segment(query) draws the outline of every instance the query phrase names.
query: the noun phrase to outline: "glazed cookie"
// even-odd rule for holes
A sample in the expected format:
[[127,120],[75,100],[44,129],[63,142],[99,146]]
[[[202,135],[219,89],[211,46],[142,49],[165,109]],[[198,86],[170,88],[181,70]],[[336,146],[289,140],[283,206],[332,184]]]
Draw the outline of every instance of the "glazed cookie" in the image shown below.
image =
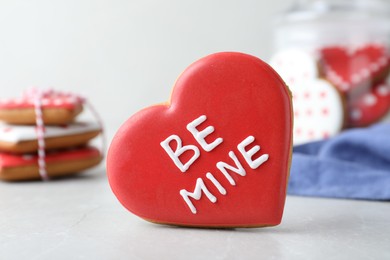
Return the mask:
[[169,104],[151,106],[140,111],[128,119],[117,132],[111,144],[107,159],[107,171],[111,188],[119,200],[129,211],[146,220],[157,223],[185,226],[218,228],[223,227],[250,227],[273,226],[279,224],[283,213],[292,149],[292,107],[290,93],[284,82],[272,68],[262,61],[252,56],[240,53],[217,53],[206,57],[194,63],[182,73],[175,84]]
[[312,141],[315,141],[330,137],[340,132],[344,123],[344,104],[343,99],[339,92],[328,82],[317,77],[319,76],[317,63],[314,56],[302,50],[296,49],[289,49],[277,53],[271,60],[270,65],[276,70],[289,86],[293,96],[294,112],[294,145],[297,145]]
[[321,49],[320,53],[323,70],[326,78],[338,88],[341,92],[346,93],[357,91],[361,88],[365,88],[374,82],[379,81],[387,74],[390,68],[390,57],[387,49],[384,45],[378,44],[367,44],[353,49],[349,47],[340,46],[328,47]]
[[298,84],[291,85],[290,88],[293,94],[294,120],[294,145],[302,144],[307,142],[321,140],[335,135],[342,130],[345,120],[345,116],[344,101],[341,94],[336,89],[336,88],[327,81],[319,79],[314,79],[309,81],[305,81]]
[[[44,133],[45,149],[51,149],[64,148],[82,145],[87,143],[90,140],[98,135],[101,131],[101,127],[97,123],[80,122],[59,126],[46,126]],[[0,124],[0,151],[16,153],[23,153],[36,152],[38,149],[38,138],[35,126],[29,125],[18,125]]]
[[48,125],[63,124],[67,124],[73,121],[76,116],[83,110],[83,100],[80,98],[71,94],[58,93],[49,91],[43,94],[39,94],[27,92],[20,98],[0,100],[0,119],[10,124],[36,124],[36,108],[40,109],[42,112],[42,117],[44,124]]
[[289,86],[298,82],[314,79],[318,76],[318,71],[316,59],[309,53],[299,49],[287,49],[277,53],[272,57],[270,61],[270,65],[274,68],[285,81]]
[[[90,147],[86,147],[84,148],[73,149],[58,151],[51,151],[46,156],[46,167],[48,176],[51,178],[66,176],[75,174],[99,164],[102,159],[102,155],[96,148]],[[0,179],[7,181],[11,181],[32,180],[41,179],[38,163],[39,157],[33,154],[17,155],[6,153],[0,153]]]
[[349,127],[359,127],[366,126],[375,122],[379,120],[386,115],[389,110],[390,106],[390,84],[386,83],[381,83],[376,86],[372,88],[371,92],[364,94],[357,98],[349,101],[348,104],[350,113],[349,114]]

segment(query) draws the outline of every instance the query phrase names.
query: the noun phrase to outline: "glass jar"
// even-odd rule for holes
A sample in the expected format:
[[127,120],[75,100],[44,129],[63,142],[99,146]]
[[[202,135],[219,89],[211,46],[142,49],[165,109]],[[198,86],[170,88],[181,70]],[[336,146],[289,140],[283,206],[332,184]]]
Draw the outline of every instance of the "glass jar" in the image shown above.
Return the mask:
[[[311,84],[316,85],[315,81],[325,81],[334,87],[339,94],[342,105],[342,124],[339,130],[349,127],[360,127],[372,124],[382,119],[390,109],[390,84],[387,78],[390,70],[390,57],[389,53],[390,41],[390,2],[378,0],[307,0],[298,2],[285,12],[279,15],[275,24],[274,37],[274,55],[269,62],[292,89],[293,95],[298,99],[299,85]],[[325,113],[321,113],[314,122],[321,122]],[[336,106],[332,100],[328,106]],[[303,124],[308,122],[307,117]],[[318,135],[315,139],[321,139]],[[297,113],[295,117],[297,123]]]

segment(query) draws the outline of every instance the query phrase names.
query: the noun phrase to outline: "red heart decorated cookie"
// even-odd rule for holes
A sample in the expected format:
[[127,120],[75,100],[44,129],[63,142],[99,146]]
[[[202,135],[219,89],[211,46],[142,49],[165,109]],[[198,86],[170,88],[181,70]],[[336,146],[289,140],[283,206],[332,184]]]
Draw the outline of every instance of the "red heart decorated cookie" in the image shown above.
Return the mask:
[[292,113],[290,93],[282,80],[271,67],[255,57],[239,53],[218,53],[206,57],[194,63],[184,71],[177,81],[173,90],[170,102],[164,105],[158,105],[143,109],[128,119],[118,131],[111,144],[107,159],[107,170],[111,188],[119,200],[128,210],[142,218],[157,223],[201,227],[248,227],[271,226],[279,224],[281,220],[284,206],[291,155],[292,131]]
[[379,120],[386,115],[390,108],[390,85],[386,83],[381,83],[373,87],[371,91],[349,101],[348,103],[350,113],[349,114],[349,126],[354,127],[359,127],[366,126],[375,122]]
[[320,50],[320,54],[325,75],[325,77],[337,87],[341,91],[345,93],[356,89],[372,82],[385,76],[390,67],[390,60],[388,50],[384,45],[376,44],[368,44],[355,49],[339,46],[331,47],[327,47]]

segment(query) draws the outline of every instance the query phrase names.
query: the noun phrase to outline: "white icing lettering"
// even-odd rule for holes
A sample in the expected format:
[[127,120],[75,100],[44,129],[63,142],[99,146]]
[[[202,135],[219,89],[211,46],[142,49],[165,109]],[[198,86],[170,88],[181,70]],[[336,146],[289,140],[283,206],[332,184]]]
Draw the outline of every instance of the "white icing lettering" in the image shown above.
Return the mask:
[[[245,160],[251,169],[256,169],[266,161],[270,158],[268,154],[264,154],[255,159],[252,159],[255,154],[260,151],[260,145],[255,145],[247,151],[247,147],[254,142],[255,138],[253,136],[249,136],[237,145],[238,150],[243,156]],[[207,188],[202,178],[198,177],[196,183],[195,188],[193,192],[189,192],[184,189],[180,190],[180,194],[190,209],[193,214],[197,214],[197,210],[190,198],[197,200],[200,200],[203,191],[206,196],[212,203],[216,203],[217,197],[212,194]],[[233,151],[229,151],[229,156],[235,164],[235,166],[226,163],[221,161],[217,162],[216,166],[221,172],[233,187],[237,184],[232,177],[228,172],[228,170],[236,173],[241,176],[246,176],[246,171]],[[208,172],[206,174],[206,178],[210,180],[213,185],[217,188],[220,194],[225,195],[227,194],[227,191],[222,185],[215,177],[212,173]]]
[[222,195],[226,195],[226,193],[227,193],[225,188],[220,184],[218,180],[216,180],[214,176],[209,171],[206,175],[207,178],[215,185],[218,190]]
[[190,197],[196,200],[200,200],[203,191],[207,198],[213,203],[217,202],[217,198],[213,195],[210,192],[205,185],[202,179],[198,177],[194,191],[191,193],[184,189],[180,190],[180,195],[181,195],[193,214],[196,214],[197,212],[196,208],[194,206],[189,197]]
[[213,126],[209,126],[204,129],[205,130],[199,131],[195,128],[203,123],[207,118],[204,114],[187,125],[187,129],[189,130],[196,140],[201,146],[205,151],[209,152],[215,148],[217,146],[223,142],[223,138],[219,138],[215,139],[212,143],[206,143],[205,138],[209,135],[215,131],[213,130],[215,130]]
[[[170,157],[173,161],[175,165],[179,168],[182,173],[186,172],[187,170],[200,155],[200,153],[199,148],[193,145],[188,145],[182,146],[182,142],[179,136],[175,135],[171,135],[166,139],[160,143],[160,144]],[[183,164],[179,158],[183,153],[191,150],[195,153],[194,154],[187,162]],[[172,141],[175,140],[177,144],[177,148],[174,152],[169,144]]]
[[253,155],[256,153],[260,150],[260,146],[256,145],[253,147],[248,151],[244,149],[256,139],[253,136],[249,136],[241,142],[237,147],[243,156],[245,160],[252,169],[256,169],[257,168],[263,163],[268,160],[269,156],[268,154],[264,154],[254,160],[252,160]]
[[236,183],[235,182],[231,176],[227,171],[227,169],[228,169],[242,176],[244,176],[246,175],[246,171],[245,170],[233,151],[230,151],[229,153],[229,157],[232,158],[235,163],[236,167],[236,168],[224,162],[219,162],[216,164],[217,168],[221,171],[232,186],[235,186]]
[[[200,156],[200,148],[194,145],[183,145],[181,138],[177,135],[171,135],[163,141],[159,143],[182,173],[186,172],[189,168]],[[207,120],[206,115],[202,115],[186,125],[186,127],[205,152],[210,152],[224,141],[221,137],[216,138],[211,142],[207,142],[206,138],[212,134],[216,129],[210,125],[201,130],[196,129]],[[260,145],[254,145],[255,137],[250,135],[237,145],[237,148],[250,168],[256,169],[269,159],[269,154],[259,154],[260,149]],[[203,194],[212,203],[217,203],[217,197],[212,194],[206,186],[202,178],[198,177],[193,191],[188,191],[182,188],[179,193],[190,210],[193,214],[197,214],[197,210],[194,204],[194,200],[200,200]],[[232,161],[230,164],[223,161],[218,161],[215,166],[232,186],[236,186],[236,182],[232,176],[232,172],[244,177],[247,173],[242,164],[233,151],[229,151],[228,154]],[[207,172],[205,176],[218,191],[222,195],[226,195],[227,191],[221,183],[211,172]],[[191,153],[189,155],[184,158],[183,154],[187,152]]]

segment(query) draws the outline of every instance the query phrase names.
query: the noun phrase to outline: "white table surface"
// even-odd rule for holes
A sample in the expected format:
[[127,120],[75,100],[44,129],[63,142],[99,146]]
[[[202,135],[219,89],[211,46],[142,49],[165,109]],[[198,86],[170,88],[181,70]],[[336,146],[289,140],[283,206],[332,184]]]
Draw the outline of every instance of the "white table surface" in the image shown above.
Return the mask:
[[183,228],[153,224],[142,220],[126,211],[115,198],[110,189],[102,166],[77,177],[50,182],[0,183],[0,259],[226,259],[390,259],[390,203],[296,197],[288,196],[282,224],[276,227],[268,228],[223,230]]

